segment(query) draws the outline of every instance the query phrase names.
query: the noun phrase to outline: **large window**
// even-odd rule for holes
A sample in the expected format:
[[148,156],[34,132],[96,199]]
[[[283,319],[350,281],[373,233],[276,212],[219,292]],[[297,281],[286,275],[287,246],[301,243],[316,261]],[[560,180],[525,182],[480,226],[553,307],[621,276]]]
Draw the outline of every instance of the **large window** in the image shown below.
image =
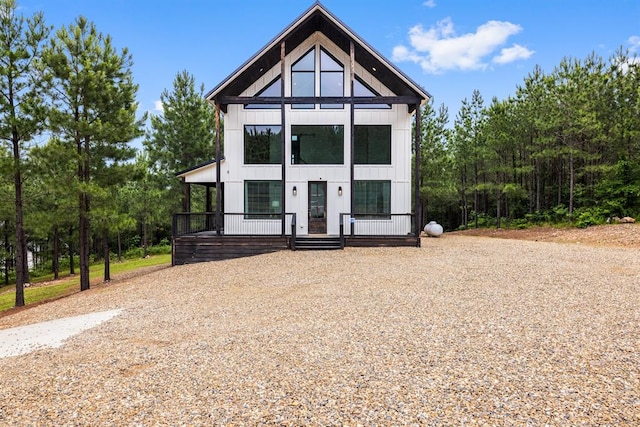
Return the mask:
[[355,125],[354,141],[355,145],[354,164],[391,164],[391,125]]
[[[315,48],[312,49],[300,59],[292,65],[292,70],[291,74],[292,80],[292,96],[297,97],[311,97],[315,96]],[[293,104],[292,108],[300,109],[305,108],[309,109],[314,108],[314,104]]]
[[244,128],[244,164],[281,164],[281,158],[282,152],[281,125],[276,125],[271,126],[265,125],[261,126],[255,125],[246,125]]
[[[343,66],[326,52],[323,48],[320,51],[320,96],[344,96],[344,73]],[[343,104],[322,104],[320,108],[343,108]]]
[[389,219],[391,210],[390,204],[391,198],[391,181],[354,181],[354,198],[355,200],[354,213],[357,218],[372,219]]
[[[371,97],[376,97],[381,95],[379,94],[369,87],[361,80],[356,76],[354,83],[354,96]],[[365,109],[390,109],[392,105],[386,104],[356,104],[354,108]]]
[[[281,97],[281,79],[279,75],[278,78],[270,83],[255,96],[257,97]],[[280,104],[245,104],[245,109],[280,109]]]
[[291,130],[292,134],[291,139],[291,164],[344,164],[344,127],[341,125],[292,125]]
[[282,185],[281,181],[272,181],[263,180],[259,181],[245,181],[244,197],[245,219],[272,219],[279,218],[282,208]]
[[[297,97],[313,97],[317,95],[316,87],[319,87],[320,96],[325,96],[329,97],[334,96],[339,97],[344,96],[344,67],[333,57],[328,52],[321,48],[319,50],[313,48],[292,65],[291,71],[292,85],[292,96]],[[313,104],[293,104],[292,108],[297,109],[311,109],[316,106]],[[343,104],[322,104],[320,108],[343,108]],[[319,62],[319,74],[316,66]],[[316,80],[320,81],[316,86]]]

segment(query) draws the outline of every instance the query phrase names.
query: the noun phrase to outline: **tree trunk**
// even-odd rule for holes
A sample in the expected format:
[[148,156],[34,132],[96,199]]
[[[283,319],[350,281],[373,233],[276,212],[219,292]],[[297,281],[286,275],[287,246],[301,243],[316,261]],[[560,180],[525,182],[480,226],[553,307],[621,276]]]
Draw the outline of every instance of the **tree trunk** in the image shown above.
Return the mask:
[[71,225],[69,228],[69,252],[68,250],[70,263],[69,272],[70,275],[75,275],[74,256],[73,234],[73,228]]
[[79,161],[78,174],[82,187],[79,196],[79,255],[80,277],[80,290],[82,291],[90,289],[89,267],[90,259],[90,221],[88,216],[90,209],[90,196],[84,186],[89,186],[89,139],[86,137],[84,141],[78,141],[78,147]]
[[54,275],[54,280],[59,278],[59,243],[58,228],[54,226],[53,239],[53,250],[52,267]]
[[497,228],[500,229],[501,227],[501,192],[499,188],[497,191],[496,189],[496,201],[497,199],[496,208],[497,224]]
[[122,258],[122,250],[121,239],[121,235],[120,231],[118,231],[117,236],[118,256],[117,254],[118,262],[121,262]]
[[571,151],[570,156],[570,162],[569,166],[570,170],[569,195],[569,215],[573,215],[574,195],[574,187],[575,183],[574,168],[574,158],[573,151]]
[[103,238],[102,236],[103,243],[104,265],[104,281],[106,282],[111,280],[110,275],[110,256],[109,249],[108,234],[108,230],[105,228],[103,231]]
[[4,268],[4,282],[5,286],[9,286],[9,267],[11,258],[9,248],[9,229],[8,225],[9,221],[5,219],[4,224],[4,247],[5,251]]
[[20,154],[17,131],[13,128],[14,181],[15,194],[16,240],[16,283],[15,306],[20,307],[25,305],[24,294],[24,284],[29,281],[28,272],[27,249],[23,220],[24,218],[23,204]]
[[147,217],[146,208],[143,214],[142,230],[143,238],[142,236],[143,252],[143,257],[146,257],[148,254],[148,246]]
[[88,212],[88,196],[85,192],[81,192],[79,199],[80,208],[79,219],[79,258],[80,280],[80,287],[81,291],[88,290],[90,287],[89,275],[90,243],[90,228],[89,220],[87,216]]

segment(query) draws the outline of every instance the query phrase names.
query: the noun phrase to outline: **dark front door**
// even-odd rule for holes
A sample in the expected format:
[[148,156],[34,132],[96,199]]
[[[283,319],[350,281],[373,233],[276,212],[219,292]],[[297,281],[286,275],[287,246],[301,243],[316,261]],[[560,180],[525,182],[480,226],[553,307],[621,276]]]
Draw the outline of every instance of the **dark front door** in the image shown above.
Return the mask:
[[326,196],[327,182],[308,182],[309,190],[308,192],[309,196],[308,208],[309,216],[309,225],[308,230],[309,234],[326,234],[327,230],[326,219],[327,216],[326,211]]

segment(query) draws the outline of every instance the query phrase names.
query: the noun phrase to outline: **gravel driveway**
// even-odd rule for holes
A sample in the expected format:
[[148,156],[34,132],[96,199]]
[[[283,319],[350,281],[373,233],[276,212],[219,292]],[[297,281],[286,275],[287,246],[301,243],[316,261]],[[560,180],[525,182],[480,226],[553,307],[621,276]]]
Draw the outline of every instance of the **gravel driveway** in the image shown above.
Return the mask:
[[325,252],[287,251],[243,259],[175,267],[88,291],[1,318],[0,328],[101,311],[123,309],[120,315],[68,340],[63,347],[0,359],[0,425],[452,425],[640,425],[640,248],[614,248],[446,235],[438,239],[424,239],[422,248],[355,248]]

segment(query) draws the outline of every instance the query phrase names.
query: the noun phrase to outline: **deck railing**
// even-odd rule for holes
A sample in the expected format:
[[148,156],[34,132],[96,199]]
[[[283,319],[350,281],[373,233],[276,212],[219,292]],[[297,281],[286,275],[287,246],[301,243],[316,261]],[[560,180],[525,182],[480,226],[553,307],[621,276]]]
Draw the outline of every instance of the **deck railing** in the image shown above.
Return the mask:
[[295,236],[296,213],[284,213],[285,222],[283,231],[282,220],[284,214],[264,213],[220,213],[219,217],[215,212],[206,212],[204,213],[178,213],[173,216],[173,237],[188,235],[201,234],[216,235],[239,236],[243,235],[250,236]]
[[363,214],[341,213],[339,224],[341,241],[346,236],[399,236],[416,235],[415,217],[412,213],[400,214]]

